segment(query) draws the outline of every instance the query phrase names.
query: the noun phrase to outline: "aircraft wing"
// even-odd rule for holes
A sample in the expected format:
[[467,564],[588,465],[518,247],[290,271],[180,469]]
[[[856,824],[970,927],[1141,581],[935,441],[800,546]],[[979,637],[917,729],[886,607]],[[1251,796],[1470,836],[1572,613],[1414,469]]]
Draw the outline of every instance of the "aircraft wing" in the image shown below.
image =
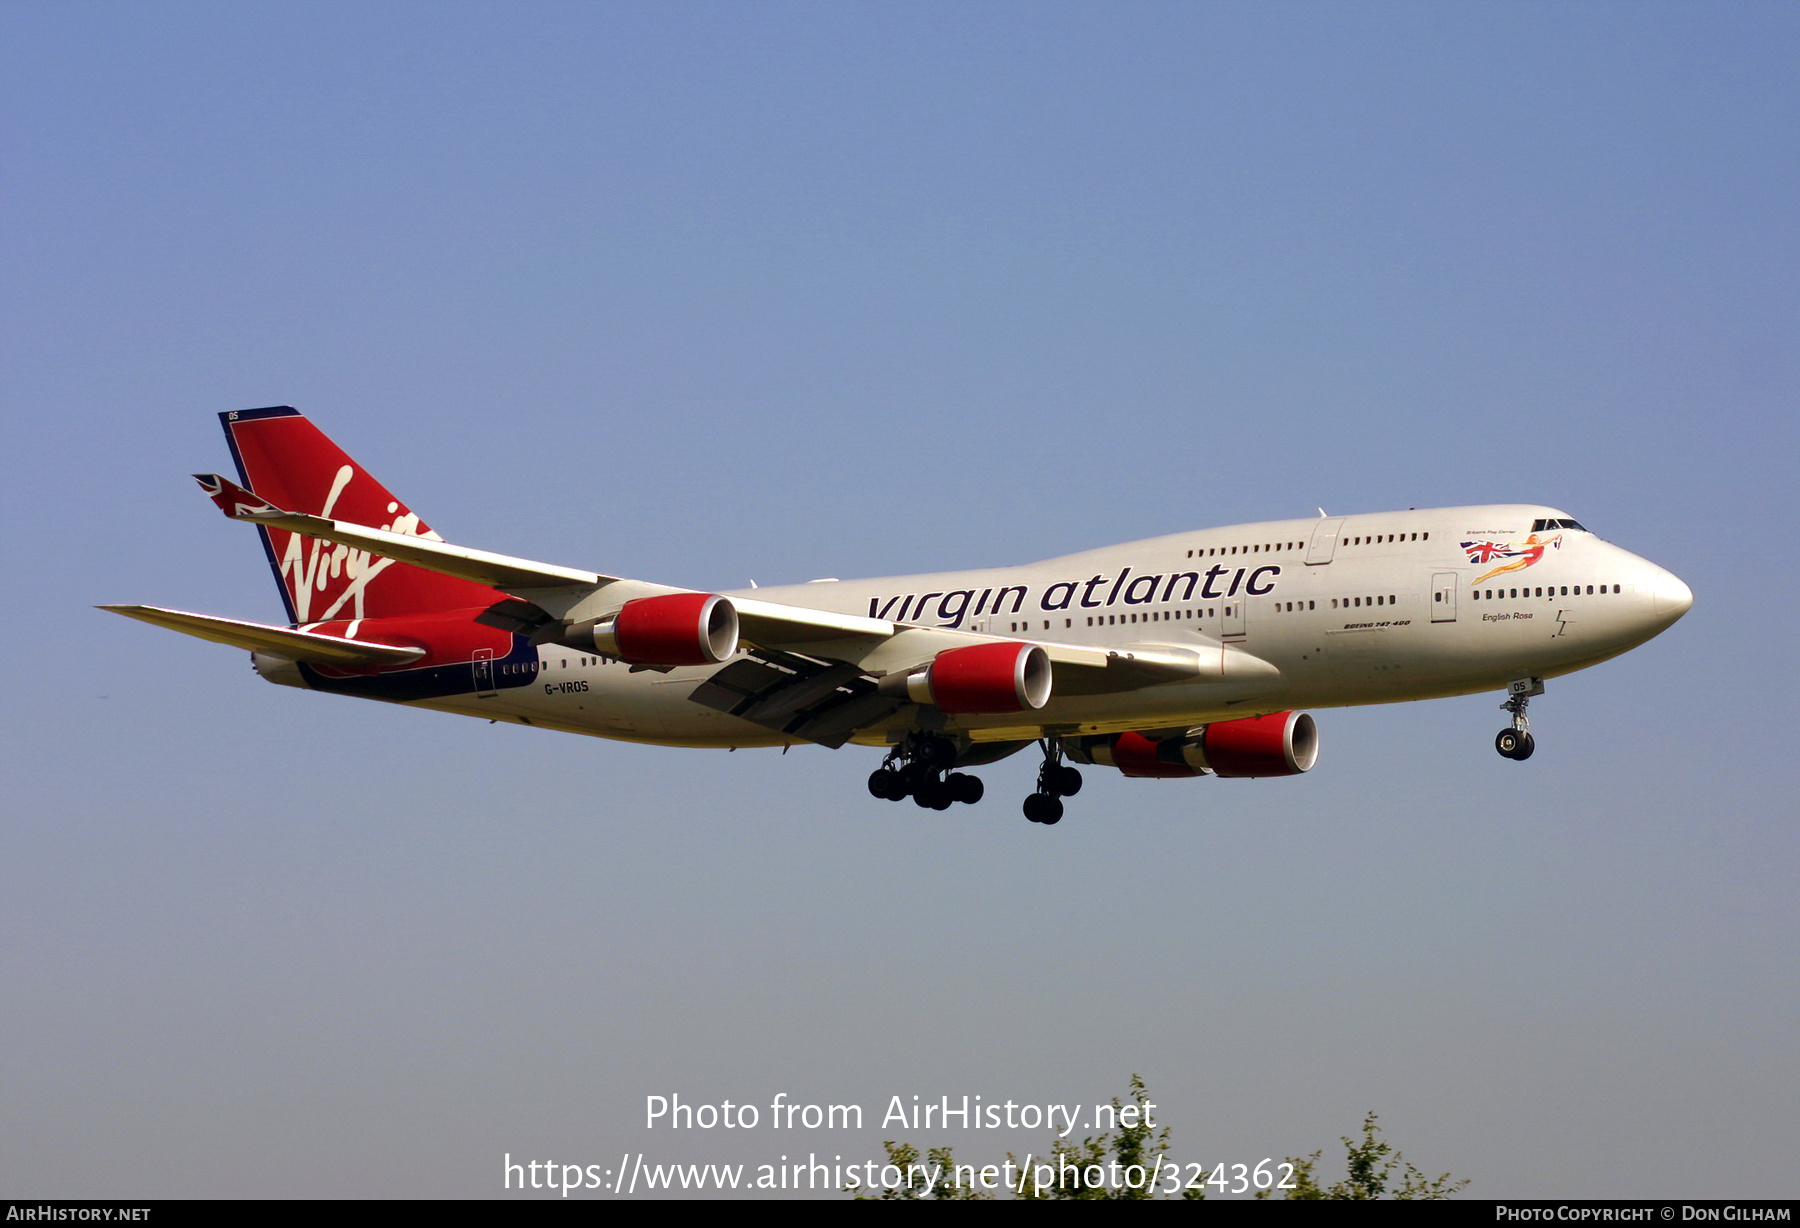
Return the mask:
[[451,545],[435,537],[416,536],[280,509],[218,474],[193,475],[206,492],[228,517],[278,528],[335,543],[504,590],[520,588],[535,589],[581,586],[592,588],[619,578]]
[[[435,537],[420,537],[278,508],[220,475],[195,475],[199,484],[228,517],[279,528],[358,549],[506,591],[593,588],[619,582],[623,578],[451,545]],[[913,625],[745,598],[732,598],[746,643],[762,648],[854,663],[874,676],[914,668],[947,649],[1003,639],[1027,639]],[[1257,673],[1254,668],[1230,670],[1233,657],[1243,666],[1260,661],[1241,652],[1156,644],[1130,645],[1114,649],[1032,640],[1042,645],[1054,664],[1078,674],[1095,674],[1084,681],[1089,692],[1138,687],[1148,682]],[[634,590],[677,592],[682,590],[627,581]],[[521,630],[533,620],[525,616]]]
[[203,639],[254,651],[265,652],[295,660],[353,668],[406,665],[425,656],[425,649],[374,643],[243,621],[140,605],[103,605],[95,607]]
[[1005,642],[1035,643],[1044,649],[1056,669],[1058,693],[1094,694],[1135,689],[1161,682],[1279,677],[1279,671],[1259,658],[1216,642],[1196,644],[1131,643],[1104,648],[1015,635],[1008,636],[906,624],[733,597],[743,639],[756,647],[854,663],[872,676],[910,670],[930,662],[939,652],[980,643]]
[[895,623],[885,620],[733,597],[743,639],[760,647],[853,660],[879,674],[909,668],[951,648],[998,641],[1038,643],[1054,664],[1081,670],[1114,670],[1130,665],[1140,674],[1164,673],[1166,680],[1203,674],[1206,670],[1192,650],[1170,646],[1136,645],[1114,650],[1043,640]]

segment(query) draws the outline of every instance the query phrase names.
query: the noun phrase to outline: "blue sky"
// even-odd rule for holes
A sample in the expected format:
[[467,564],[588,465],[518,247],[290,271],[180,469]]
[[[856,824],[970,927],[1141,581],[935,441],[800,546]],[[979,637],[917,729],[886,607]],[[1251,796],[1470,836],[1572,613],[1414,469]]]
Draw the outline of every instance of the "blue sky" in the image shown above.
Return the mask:
[[[1330,1146],[1371,1108],[1420,1167],[1473,1176],[1472,1195],[1791,1195],[1796,1081],[1794,579],[1781,551],[1795,523],[1800,17],[1784,5],[10,5],[0,10],[0,376],[10,626],[0,832],[0,1187],[15,1195],[493,1195],[503,1153],[772,1161],[789,1144],[765,1132],[673,1142],[640,1128],[643,1097],[861,1100],[916,1093],[1093,1102],[1144,1074],[1186,1159],[1239,1160]],[[1023,822],[1024,757],[988,770],[990,802],[940,815],[868,800],[869,751],[709,754],[592,741],[269,688],[232,652],[92,611],[131,600],[272,620],[281,608],[253,541],[208,508],[184,475],[226,466],[216,411],[298,405],[455,542],[702,588],[1015,562],[1189,528],[1287,516],[1496,501],[1544,501],[1688,580],[1697,604],[1677,627],[1628,657],[1556,683],[1532,709],[1539,753],[1523,766],[1492,754],[1498,696],[1323,713],[1320,767],[1293,781],[1091,782],[1054,832]],[[948,1135],[972,1159],[1046,1141]],[[872,1158],[883,1133],[803,1143]]]

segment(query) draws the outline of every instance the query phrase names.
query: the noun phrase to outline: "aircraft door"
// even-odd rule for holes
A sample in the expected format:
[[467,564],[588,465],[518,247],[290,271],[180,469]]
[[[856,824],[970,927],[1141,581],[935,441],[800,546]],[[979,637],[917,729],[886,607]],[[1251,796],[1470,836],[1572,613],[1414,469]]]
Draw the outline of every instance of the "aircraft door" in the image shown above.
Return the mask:
[[474,652],[472,665],[475,691],[478,698],[494,697],[497,693],[495,686],[493,663],[494,653],[492,648],[478,648]]
[[1241,594],[1236,597],[1228,598],[1222,610],[1222,640],[1226,642],[1242,642],[1246,636],[1245,597]]
[[1457,621],[1456,607],[1457,579],[1456,573],[1437,573],[1432,577],[1431,622],[1436,623]]
[[1305,561],[1307,565],[1329,564],[1332,560],[1341,528],[1346,518],[1321,518],[1316,524],[1309,546],[1308,553]]

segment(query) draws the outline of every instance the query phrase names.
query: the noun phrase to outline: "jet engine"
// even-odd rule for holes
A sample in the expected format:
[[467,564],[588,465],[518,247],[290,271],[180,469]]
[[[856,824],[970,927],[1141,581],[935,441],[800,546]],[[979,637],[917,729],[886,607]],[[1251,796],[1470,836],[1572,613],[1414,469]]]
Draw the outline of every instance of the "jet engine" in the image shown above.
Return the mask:
[[1193,777],[1211,773],[1224,777],[1263,777],[1295,775],[1309,770],[1317,760],[1318,744],[1316,725],[1310,715],[1291,711],[1215,723],[1179,735],[1156,738],[1135,732],[1068,739],[1064,742],[1072,760],[1115,767],[1127,776],[1155,778]]
[[1204,728],[1202,743],[1208,764],[1220,777],[1257,777],[1294,775],[1310,770],[1317,760],[1318,744],[1316,724],[1307,713],[1280,712],[1258,717],[1214,723]]
[[709,665],[725,661],[738,652],[739,622],[735,607],[723,596],[682,592],[629,600],[614,616],[577,623],[558,642],[568,646],[609,656],[634,664],[665,667]]
[[939,653],[928,668],[909,674],[892,674],[882,679],[878,687],[883,694],[921,704],[933,704],[948,713],[1006,713],[1043,708],[1052,691],[1052,671],[1048,654],[1041,646],[1014,642],[976,644]]

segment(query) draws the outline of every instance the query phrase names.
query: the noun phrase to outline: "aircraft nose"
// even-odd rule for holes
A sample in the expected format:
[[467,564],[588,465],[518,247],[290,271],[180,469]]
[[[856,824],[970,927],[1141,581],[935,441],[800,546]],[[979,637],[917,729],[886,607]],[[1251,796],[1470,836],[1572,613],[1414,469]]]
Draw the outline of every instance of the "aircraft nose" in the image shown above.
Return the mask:
[[1693,594],[1688,585],[1671,573],[1660,570],[1651,585],[1655,610],[1658,616],[1672,622],[1678,619],[1690,609],[1693,603]]

